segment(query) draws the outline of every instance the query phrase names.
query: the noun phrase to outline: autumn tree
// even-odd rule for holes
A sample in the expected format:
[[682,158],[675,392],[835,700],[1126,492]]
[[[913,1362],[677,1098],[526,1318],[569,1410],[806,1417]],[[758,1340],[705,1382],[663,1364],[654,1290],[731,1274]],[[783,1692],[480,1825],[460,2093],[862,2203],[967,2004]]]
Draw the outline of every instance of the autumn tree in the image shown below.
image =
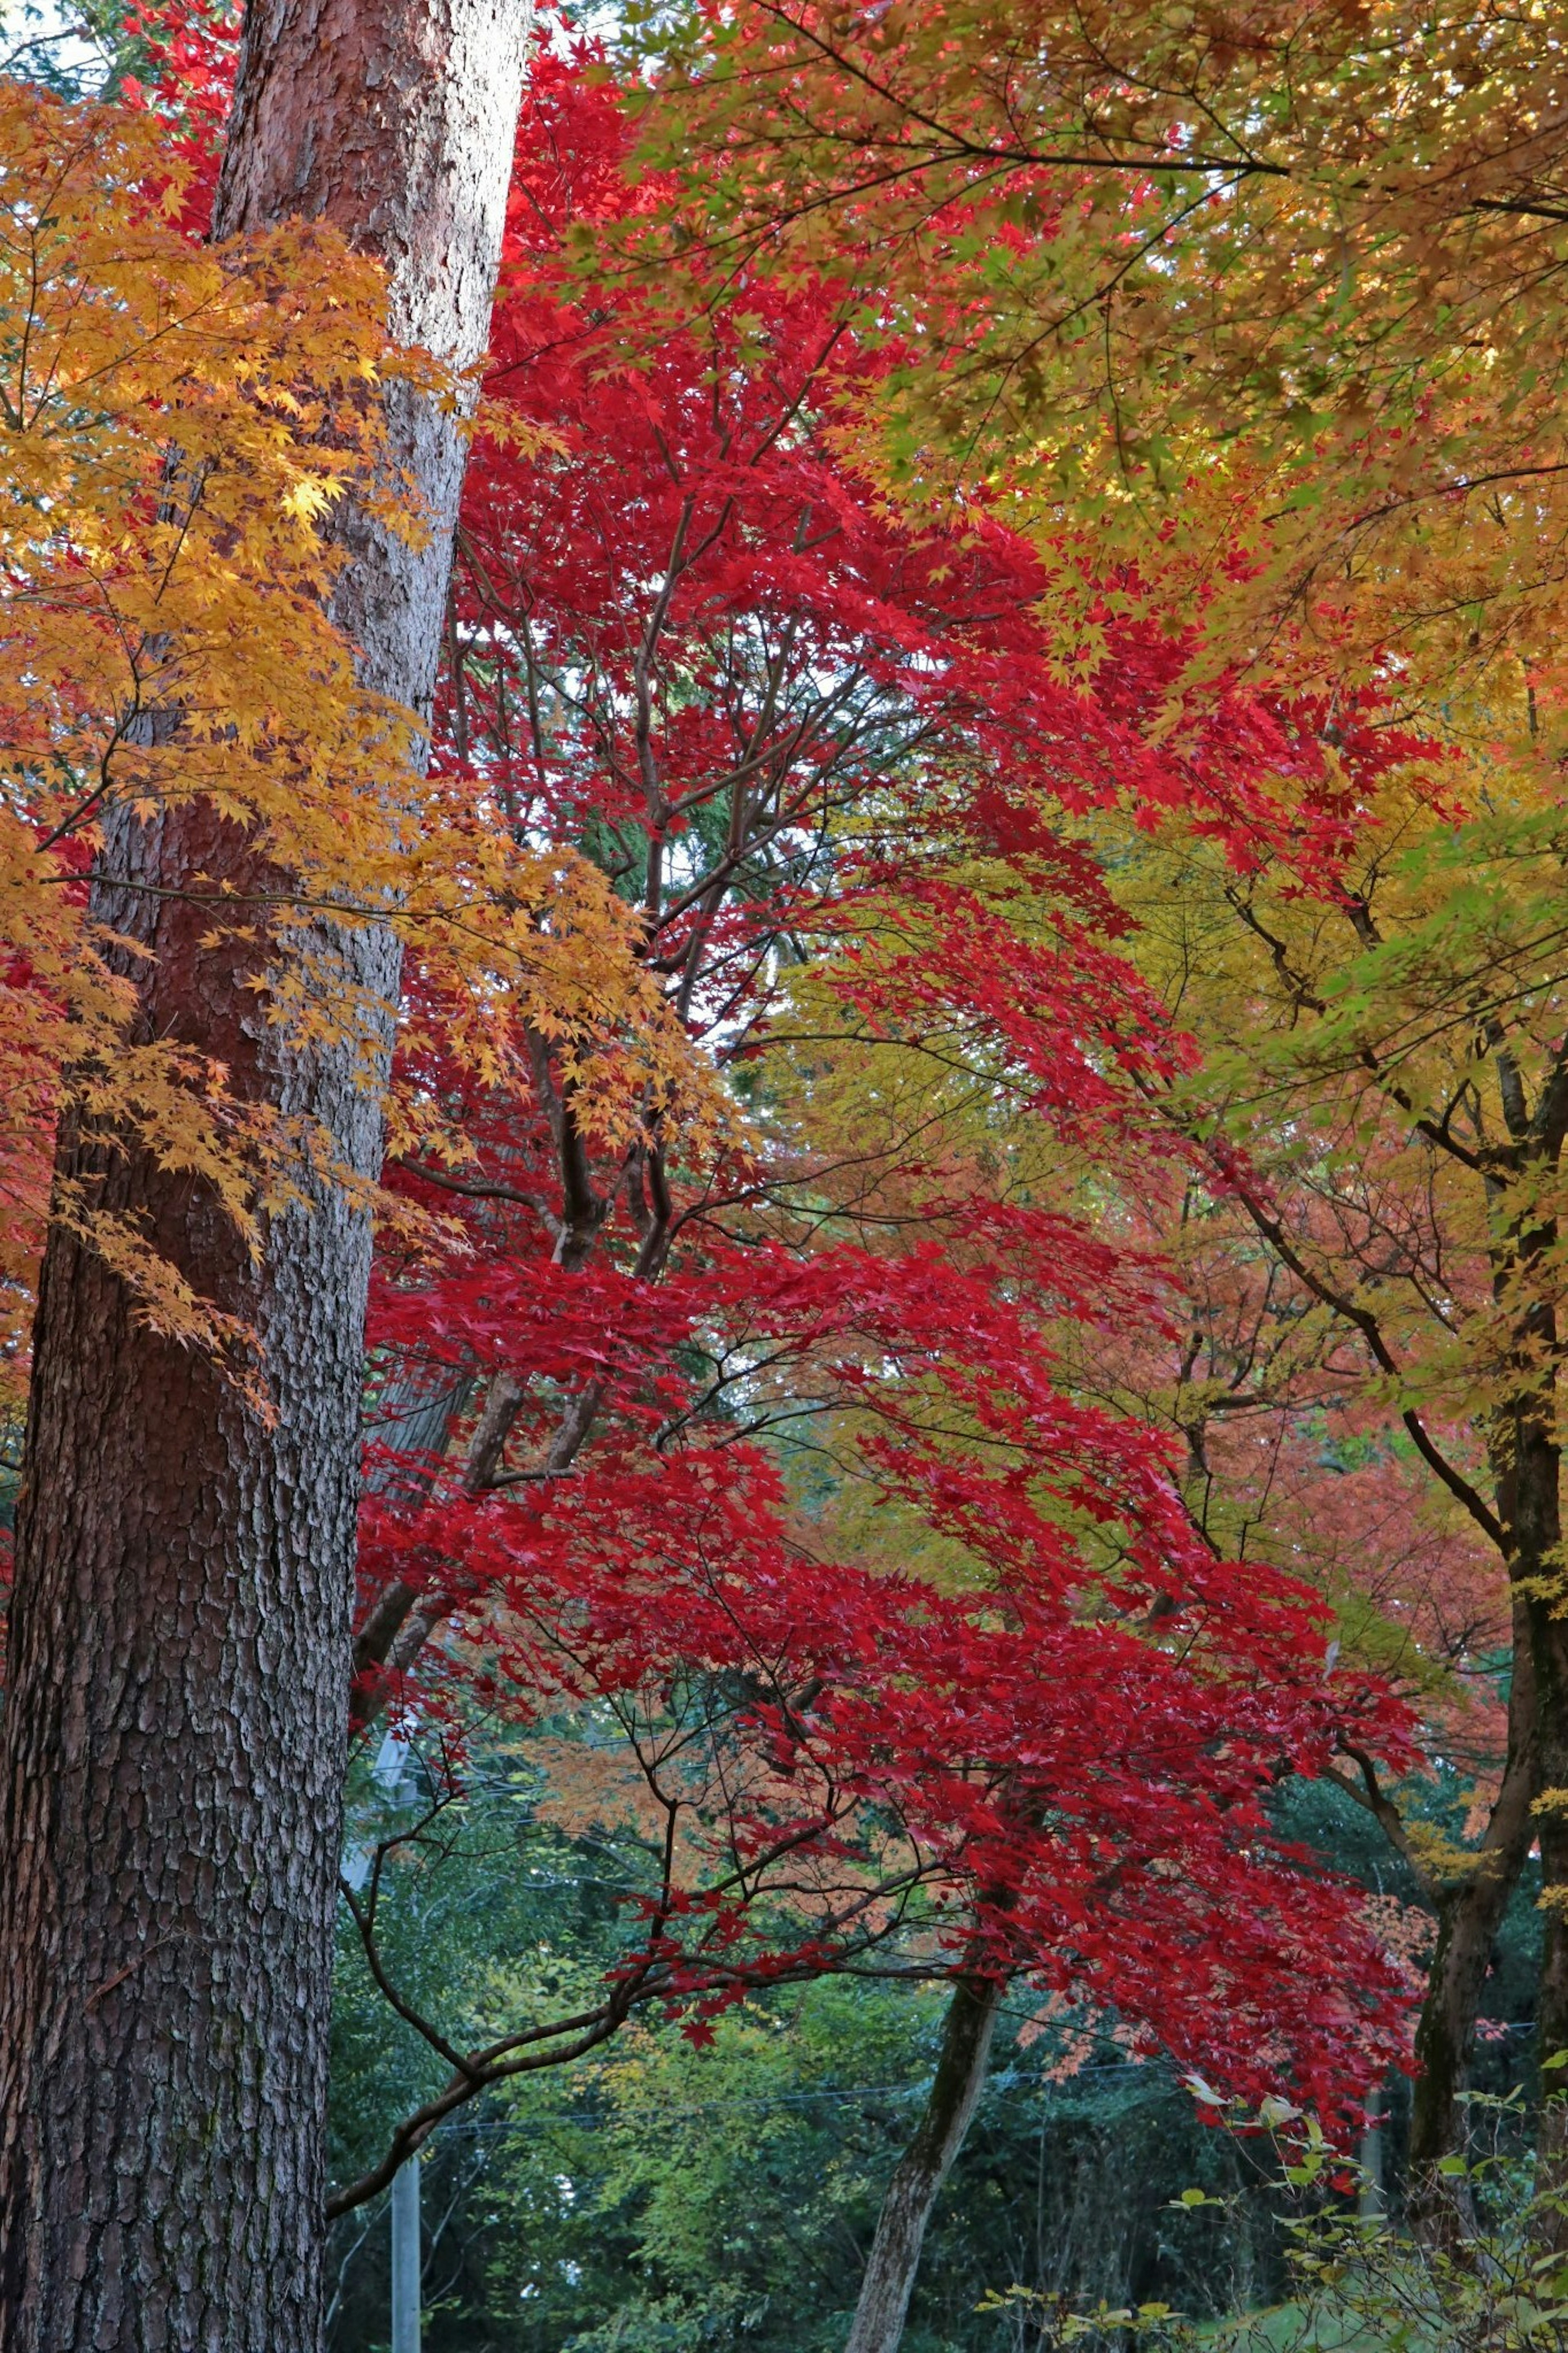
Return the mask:
[[[137,1052],[211,1060],[239,1120],[296,1139],[246,1220],[211,1169],[138,1121],[99,1117],[89,1060],[68,1083],[38,1314],[9,1644],[0,1981],[7,2026],[0,2078],[0,2334],[16,2347],[313,2346],[318,2329],[326,2014],[340,1830],[370,1183],[381,1158],[374,1066],[384,1057],[399,954],[387,925],[321,913],[275,818],[293,778],[312,784],[309,726],[268,733],[269,708],[189,709],[155,609],[141,617],[130,661],[170,671],[167,694],[105,715],[134,747],[197,752],[191,783],[150,793],[94,777],[90,914]],[[330,19],[265,0],[248,11],[213,224],[219,260],[289,282],[289,250],[265,235],[295,216],[320,226],[322,256],[360,251],[383,264],[390,338],[464,368],[484,346],[522,63],[521,11],[342,6]],[[338,558],[323,586],[332,622],[357,648],[359,691],[428,713],[464,446],[452,403],[418,381],[375,394],[364,365],[358,399],[378,405],[382,477],[328,484]],[[100,1244],[105,1229],[128,1234],[167,1281],[257,1356],[251,1381],[156,1315]],[[227,452],[184,472],[177,445],[163,479],[143,475],[140,520],[179,553],[169,518],[195,519]],[[359,805],[395,830],[413,773],[384,700],[381,787]],[[13,269],[53,227],[33,195],[12,198]],[[25,427],[55,422],[29,382],[26,332],[11,343]],[[278,768],[270,801],[247,775],[258,742]],[[420,513],[411,529],[388,514],[402,488]],[[142,412],[146,448],[156,452],[156,394]]]
[[[890,522],[814,421],[868,364],[822,286],[754,283],[745,321],[700,314],[648,354],[635,299],[564,274],[562,231],[632,206],[618,109],[579,73],[552,66],[535,82],[495,331],[495,396],[552,423],[562,455],[523,467],[482,440],[470,472],[439,736],[442,765],[476,779],[488,822],[520,852],[542,833],[591,849],[641,913],[645,965],[731,1079],[742,1117],[706,1131],[658,1110],[621,1132],[595,1103],[595,1064],[532,1029],[524,1085],[453,1064],[442,997],[411,971],[407,1060],[425,1123],[395,1180],[453,1223],[439,1249],[384,1253],[373,1317],[384,1467],[365,1550],[361,1707],[430,1711],[464,1691],[527,1728],[549,1784],[538,1819],[615,1836],[633,1910],[619,1967],[594,2000],[502,2021],[477,2042],[422,2010],[416,2025],[451,2072],[342,2205],[364,2198],[464,2102],[516,2076],[581,2057],[651,2004],[708,2015],[751,1988],[868,1966],[956,1978],[955,2014],[988,2021],[1013,1974],[1088,1988],[1192,2059],[1205,1984],[1215,2071],[1249,2067],[1252,1968],[1266,1972],[1273,1899],[1263,1877],[1235,1894],[1263,1941],[1221,1953],[1214,1912],[1112,1914],[1203,1875],[1177,1745],[1139,1750],[1122,1794],[1147,1774],[1147,1878],[1106,1805],[1081,1905],[1036,1909],[1036,1878],[1066,1885],[1065,1824],[1108,1792],[1090,1755],[1116,1750],[1141,1673],[1210,1660],[1239,1740],[1227,1663],[1240,1645],[1274,1721],[1274,1751],[1317,1771],[1370,1694],[1353,1678],[1329,1686],[1291,1588],[1231,1572],[1185,1523],[1168,1454],[1141,1422],[1091,1412],[1052,1376],[1055,1325],[1162,1319],[1158,1271],[1011,1186],[996,1160],[1007,1111],[1112,1157],[1165,1145],[1165,1128],[1110,1071],[1169,1079],[1181,1053],[1133,967],[1106,943],[1120,921],[1084,845],[1039,808],[1042,775],[1087,803],[1111,798],[1131,771],[1174,790],[1155,753],[1055,675],[1034,552],[1003,529],[928,535]],[[910,2167],[868,2308],[880,2335],[901,2320],[927,2213],[984,2077],[984,2031],[953,2059],[948,2109]],[[1359,1996],[1323,1947],[1289,1964],[1313,1981],[1306,2049],[1354,2046]],[[356,1912],[372,1968],[414,2022],[381,1944],[375,1911],[407,1841],[400,1832]],[[1054,1622],[1068,1630],[1100,1609],[1069,1674],[1041,1673]],[[1028,1759],[1015,1772],[967,1714],[994,1687],[995,1736]],[[1099,1734],[1066,1735],[1066,1683],[1103,1712]],[[1308,1690],[1329,1746],[1300,1741]],[[1204,1715],[1202,1674],[1175,1704]]]
[[[664,248],[718,276],[782,247],[876,292],[897,360],[862,418],[867,459],[919,505],[989,493],[1019,517],[1051,564],[1063,660],[1098,693],[1116,692],[1115,622],[1132,610],[1184,638],[1185,651],[1145,719],[1161,742],[1195,754],[1194,688],[1220,707],[1243,687],[1265,714],[1257,774],[1289,779],[1252,847],[1233,843],[1232,909],[1292,1000],[1289,1021],[1323,1029],[1343,1059],[1317,1065],[1316,1086],[1371,1088],[1383,1144],[1366,1200],[1427,1152],[1444,1204],[1461,1183],[1492,1309],[1473,1388],[1431,1408],[1371,1285],[1414,1281],[1437,1335],[1451,1311],[1405,1217],[1389,1240],[1378,1208],[1331,1271],[1260,1188],[1247,1212],[1265,1246],[1368,1356],[1434,1481],[1508,1567],[1520,1637],[1507,1793],[1479,1864],[1454,1865],[1442,1904],[1485,1912],[1538,1828],[1549,1884],[1543,2043],[1562,2042],[1559,1855],[1549,1808],[1531,1825],[1532,1776],[1555,1788],[1562,1749],[1554,1298],[1558,1080],[1547,1039],[1558,988],[1549,949],[1506,1007],[1494,997],[1489,961],[1511,972],[1523,944],[1488,908],[1467,936],[1457,913],[1384,941],[1363,902],[1370,873],[1386,896],[1392,836],[1368,812],[1356,764],[1331,780],[1346,729],[1423,741],[1432,822],[1440,828],[1444,761],[1460,808],[1498,791],[1509,847],[1488,832],[1489,871],[1526,871],[1557,800],[1560,728],[1561,55],[1545,21],[1401,5],[1346,15],[1291,5],[1231,20],[1042,7],[838,10],[767,0],[743,11],[649,12],[668,69],[648,95],[654,153],[678,171],[695,141],[703,159],[689,187],[703,220]],[[1439,996],[1454,1063],[1447,1082],[1404,1077],[1411,957]],[[1422,2147],[1434,2155],[1451,2131],[1452,2045],[1473,2005],[1456,1987],[1431,2051]],[[1249,876],[1273,874],[1318,915],[1263,913]],[[1479,1477],[1468,1435],[1427,1427],[1446,1411],[1478,1417],[1489,1466]],[[1344,923],[1350,967],[1331,979],[1317,927]],[[1446,1931],[1437,1972],[1479,1981]],[[1340,1151],[1354,1156],[1372,1110],[1347,1118]],[[1320,1202],[1316,1247],[1348,1216]],[[1300,789],[1314,763],[1328,793]]]
[[1081,559],[1102,586],[1128,558],[1208,605],[1223,651],[1279,676],[1306,663],[1364,677],[1385,649],[1433,699],[1526,652],[1550,669],[1560,636],[1556,502],[1561,494],[1562,56],[1545,17],[1402,0],[1346,15],[1298,0],[1230,16],[1060,7],[1049,0],[838,10],[799,0],[673,9],[655,3],[632,16],[649,57],[649,153],[689,176],[670,222],[673,248],[721,277],[783,244],[875,290],[902,361],[879,402],[888,466],[920,498],[1003,476],[1062,553],[1065,595]]
[[[1439,1925],[1422,2027],[1411,2154],[1429,2171],[1461,2134],[1457,2110],[1493,1937],[1525,1856],[1539,1835],[1549,1891],[1557,1884],[1550,1791],[1557,1787],[1553,1596],[1560,1521],[1555,1285],[1548,1271],[1561,1197],[1562,1109],[1552,820],[1508,808],[1506,778],[1494,776],[1467,822],[1455,787],[1441,825],[1397,772],[1367,797],[1371,815],[1332,897],[1303,899],[1288,867],[1237,876],[1194,845],[1145,860],[1127,896],[1140,910],[1149,960],[1210,1045],[1203,1079],[1178,1114],[1205,1137],[1224,1251],[1243,1261],[1250,1245],[1275,1271],[1293,1329],[1284,1352],[1232,1353],[1226,1388],[1205,1390],[1221,1366],[1209,1361],[1172,1407],[1199,1430],[1206,1411],[1324,1405],[1386,1456],[1392,1435],[1405,1460],[1384,1474],[1427,1486],[1426,1561],[1457,1547],[1470,1601],[1457,1588],[1450,1662],[1472,1677],[1488,1653],[1512,1659],[1494,1757],[1479,1757],[1484,1822],[1474,1849],[1440,1842],[1430,1850],[1364,1761],[1348,1760],[1345,1788],[1379,1820],[1427,1888]],[[1409,1615],[1420,1596],[1392,1577],[1376,1602]],[[1436,1662],[1444,1645],[1429,1603],[1417,1647]],[[1545,2031],[1552,2031],[1554,1940],[1542,1994]],[[1194,1345],[1214,1346],[1194,1318]]]
[[[1204,1050],[1156,1099],[1190,1155],[1119,1192],[1108,1230],[1168,1251],[1184,1303],[1170,1335],[1131,1328],[1119,1346],[1090,1341],[1070,1352],[1082,1391],[1163,1425],[1184,1450],[1186,1504],[1206,1542],[1308,1576],[1337,1608],[1345,1654],[1377,1658],[1424,1709],[1433,1750],[1475,1779],[1468,1835],[1437,1837],[1422,1822],[1418,1790],[1397,1791],[1350,1744],[1333,1772],[1345,1794],[1378,1821],[1431,1904],[1437,1926],[1417,2040],[1411,2154],[1441,2216],[1450,2204],[1440,2162],[1462,2139],[1466,2072],[1502,1912],[1543,1822],[1537,1656],[1550,1646],[1559,1471],[1554,1439],[1559,1359],[1551,1258],[1561,1185],[1555,1113],[1561,993],[1552,901],[1554,820],[1500,764],[1482,780],[1419,741],[1342,716],[1335,726],[1336,795],[1353,811],[1323,887],[1322,803],[1299,800],[1301,845],[1248,856],[1197,824],[1169,822],[1141,839],[1115,815],[1095,823],[1118,905],[1137,923],[1126,950]],[[1018,1179],[1053,1199],[1100,1176],[1035,1136],[1013,1122],[1006,1145]],[[1289,739],[1277,736],[1271,755],[1287,776]]]

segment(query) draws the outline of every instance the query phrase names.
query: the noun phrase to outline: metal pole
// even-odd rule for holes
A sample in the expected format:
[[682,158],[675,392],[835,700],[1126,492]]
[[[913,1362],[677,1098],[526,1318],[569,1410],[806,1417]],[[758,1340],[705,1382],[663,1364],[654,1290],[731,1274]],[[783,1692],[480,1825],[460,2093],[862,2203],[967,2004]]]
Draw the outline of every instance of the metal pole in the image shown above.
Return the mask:
[[1383,2087],[1379,2084],[1369,2093],[1365,2107],[1366,2123],[1360,2151],[1361,2176],[1357,2211],[1363,2221],[1381,2221],[1385,2212],[1383,2176],[1383,2155],[1384,2105]]
[[420,2209],[419,2160],[416,2155],[406,2159],[394,2177],[391,2192],[392,2263],[391,2267],[392,2353],[419,2353],[422,2259]]

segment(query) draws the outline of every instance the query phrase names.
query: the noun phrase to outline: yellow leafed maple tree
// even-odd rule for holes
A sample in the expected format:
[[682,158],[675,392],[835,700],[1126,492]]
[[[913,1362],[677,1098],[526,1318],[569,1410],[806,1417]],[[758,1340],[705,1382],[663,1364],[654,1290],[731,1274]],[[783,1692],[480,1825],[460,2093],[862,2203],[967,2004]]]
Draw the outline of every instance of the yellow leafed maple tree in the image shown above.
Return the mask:
[[[364,687],[329,604],[343,554],[331,532],[344,493],[414,539],[422,522],[386,453],[379,384],[392,372],[455,396],[434,361],[387,347],[383,270],[325,227],[297,224],[218,245],[195,244],[175,221],[184,182],[155,118],[105,106],[72,106],[16,83],[0,89],[0,557],[7,590],[0,659],[0,1363],[18,1377],[35,1264],[48,1216],[74,1224],[132,1283],[155,1324],[198,1344],[236,1338],[135,1229],[52,1174],[52,1134],[67,1077],[78,1116],[104,1139],[132,1134],[168,1166],[204,1179],[242,1227],[270,1202],[299,1196],[289,1171],[321,1160],[321,1141],[275,1108],[230,1097],[222,1065],[177,1042],[136,1033],[126,944],[94,930],[86,888],[102,817],[117,802],[144,813],[198,797],[249,831],[283,882],[275,900],[253,904],[212,883],[212,927],[271,942],[266,1017],[301,1034],[353,1034],[358,1011],[313,973],[307,921],[396,923],[453,1009],[446,1050],[500,1075],[510,1007],[562,1045],[592,1114],[608,1126],[710,1092],[636,959],[636,919],[584,861],[487,823],[481,788],[447,780],[418,785],[418,720]],[[430,1139],[439,1114],[411,1100],[393,1127]]]

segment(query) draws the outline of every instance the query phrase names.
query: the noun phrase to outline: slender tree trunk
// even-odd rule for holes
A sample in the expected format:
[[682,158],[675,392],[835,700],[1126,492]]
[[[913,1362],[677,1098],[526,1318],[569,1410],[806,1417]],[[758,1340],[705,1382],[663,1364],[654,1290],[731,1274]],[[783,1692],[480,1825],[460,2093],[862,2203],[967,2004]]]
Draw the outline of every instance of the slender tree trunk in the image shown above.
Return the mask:
[[1416,2079],[1413,2090],[1406,2208],[1413,2229],[1426,2244],[1447,2245],[1472,2234],[1476,2217],[1467,2179],[1442,2173],[1440,2161],[1466,2147],[1463,2095],[1467,2087],[1479,2001],[1497,1929],[1518,1873],[1471,1877],[1458,1891],[1446,1892],[1438,1898],[1438,1935],[1415,2034]]
[[991,2043],[1005,1986],[997,1979],[961,1978],[955,1986],[945,2021],[935,2078],[920,2125],[893,2173],[881,2207],[846,2353],[898,2353],[927,2227],[938,2196],[961,2147],[984,2084]]
[[[1563,2071],[1568,2052],[1568,1725],[1563,1735],[1543,1743],[1542,1813],[1540,1820],[1542,1877],[1543,1948],[1538,2006],[1538,2054],[1542,2066],[1542,2105],[1538,2126],[1536,2189],[1548,2202],[1542,2210],[1544,2233],[1560,2252],[1568,2248],[1568,2082]],[[1550,1656],[1559,1716],[1568,1720],[1568,1624],[1553,1620],[1542,1626],[1537,1650],[1538,1665],[1543,1652]]]
[[1540,1795],[1537,1800],[1542,1879],[1543,1948],[1538,2006],[1538,2054],[1542,2069],[1543,2103],[1537,2136],[1537,2190],[1549,2201],[1542,2211],[1542,2232],[1559,2251],[1568,2246],[1568,2120],[1563,2067],[1568,2056],[1568,1636],[1559,1493],[1560,1451],[1545,1419],[1522,1422],[1517,1441],[1521,1494],[1526,1496],[1531,1648],[1540,1710]]
[[[12,2353],[315,2353],[321,2314],[326,2039],[349,1673],[352,1574],[369,1228],[338,1191],[271,1221],[254,1263],[207,1192],[134,1151],[89,1154],[65,1121],[61,1166],[95,1180],[104,1205],[131,1214],[203,1293],[254,1327],[263,1349],[274,1414],[256,1413],[207,1361],[148,1334],[104,1264],[57,1231],[43,1273],[10,1636],[0,1820],[0,2342]],[[393,332],[465,360],[484,347],[521,88],[526,22],[521,0],[252,0],[216,214],[222,234],[299,213],[329,218],[389,263]],[[236,1092],[320,1121],[347,1166],[370,1175],[380,1162],[379,1116],[362,1082],[364,1051],[293,1049],[258,1016],[244,945],[206,945],[207,914],[179,894],[199,875],[247,879],[258,865],[246,834],[202,805],[110,821],[94,913],[153,952],[139,976],[142,1031],[189,1039],[226,1060]],[[423,708],[432,696],[463,454],[452,422],[405,393],[393,399],[394,448],[427,500],[434,533],[421,552],[389,542],[362,512],[344,520],[351,561],[337,602],[372,685]],[[384,1050],[398,971],[389,933],[316,934],[310,950],[384,1014]]]
[[1440,2161],[1465,2146],[1463,2094],[1467,2087],[1477,2021],[1495,1940],[1535,1833],[1533,1803],[1539,1784],[1538,1709],[1528,1604],[1521,1598],[1514,1602],[1513,1672],[1509,1703],[1508,1744],[1503,1774],[1480,1853],[1465,1879],[1435,1891],[1438,1929],[1415,2036],[1417,2074],[1413,2087],[1406,2205],[1411,2220],[1424,2236],[1437,2242],[1468,2232],[1474,2222],[1463,2178],[1440,2174]]
[[1380,2084],[1369,2094],[1366,2104],[1366,2122],[1359,2151],[1361,2179],[1358,2199],[1358,2214],[1363,2221],[1377,2223],[1383,2221],[1387,2211],[1384,2191],[1384,2095]]

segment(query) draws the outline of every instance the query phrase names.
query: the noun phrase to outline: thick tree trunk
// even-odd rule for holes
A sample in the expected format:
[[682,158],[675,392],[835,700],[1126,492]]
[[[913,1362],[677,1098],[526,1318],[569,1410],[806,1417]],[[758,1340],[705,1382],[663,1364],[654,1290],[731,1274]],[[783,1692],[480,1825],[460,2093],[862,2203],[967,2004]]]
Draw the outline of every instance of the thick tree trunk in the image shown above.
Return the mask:
[[[258,1333],[275,1414],[258,1415],[207,1362],[150,1335],[103,1263],[56,1232],[43,1274],[12,1614],[0,1825],[0,2346],[22,2353],[314,2353],[320,2327],[326,2038],[345,1729],[368,1225],[339,1193],[271,1221],[254,1263],[207,1193],[132,1152],[91,1158],[66,1124],[61,1164],[97,1179],[105,1205],[134,1214],[199,1290]],[[252,0],[217,208],[220,233],[300,213],[329,218],[390,264],[393,332],[466,361],[484,346],[527,37],[521,0]],[[94,897],[97,914],[154,952],[141,976],[141,1023],[222,1056],[237,1092],[321,1121],[348,1167],[374,1173],[381,1137],[359,1050],[293,1050],[258,1017],[242,945],[204,946],[208,914],[179,895],[198,874],[244,878],[256,863],[245,835],[201,806],[111,823]],[[434,535],[419,553],[388,542],[361,513],[344,521],[351,559],[337,607],[373,686],[425,707],[433,693],[462,452],[451,421],[406,394],[394,399],[394,444],[427,499]],[[388,933],[319,934],[310,949],[390,1018],[398,955]]]
[[963,1978],[956,1983],[945,2021],[935,2078],[919,2126],[892,2176],[881,2207],[846,2353],[898,2353],[927,2227],[938,2196],[961,2147],[984,2084],[992,2038],[1005,1988],[998,1979]]

